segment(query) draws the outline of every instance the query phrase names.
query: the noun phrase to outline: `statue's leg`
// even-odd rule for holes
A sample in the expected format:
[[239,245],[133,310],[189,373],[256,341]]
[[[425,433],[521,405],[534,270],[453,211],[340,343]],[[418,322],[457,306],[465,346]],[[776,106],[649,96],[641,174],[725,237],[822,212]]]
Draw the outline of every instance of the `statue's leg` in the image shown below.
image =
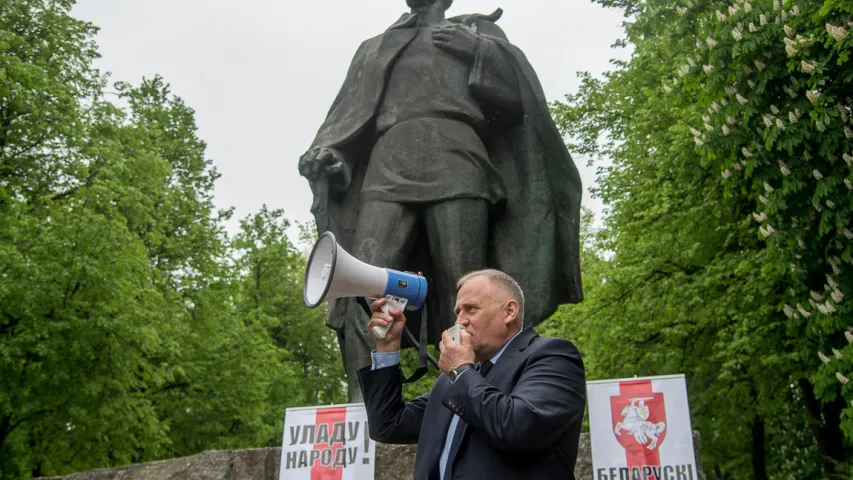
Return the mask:
[[[403,269],[415,239],[417,214],[415,210],[400,204],[376,201],[369,201],[361,206],[352,251],[353,256],[362,261],[375,266],[396,269]],[[356,403],[363,401],[356,370],[371,364],[370,353],[375,346],[367,328],[368,318],[360,308],[354,308],[346,320],[345,329],[345,359],[350,401]]]
[[488,213],[488,204],[486,200],[478,199],[455,199],[431,205],[424,211],[430,251],[432,260],[435,289],[439,297],[439,312],[431,314],[432,318],[440,319],[442,331],[455,323],[456,281],[467,273],[487,267]]

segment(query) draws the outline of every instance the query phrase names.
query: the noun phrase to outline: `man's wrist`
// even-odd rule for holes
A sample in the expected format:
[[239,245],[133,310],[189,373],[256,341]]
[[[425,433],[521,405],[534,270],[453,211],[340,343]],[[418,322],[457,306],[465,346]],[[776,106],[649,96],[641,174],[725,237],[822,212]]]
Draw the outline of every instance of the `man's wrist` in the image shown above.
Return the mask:
[[401,350],[400,349],[399,345],[395,347],[393,346],[388,346],[384,347],[377,345],[375,351],[378,353],[397,353]]
[[475,368],[474,363],[465,363],[451,369],[449,375],[451,382],[455,382],[456,379],[463,373],[471,369]]

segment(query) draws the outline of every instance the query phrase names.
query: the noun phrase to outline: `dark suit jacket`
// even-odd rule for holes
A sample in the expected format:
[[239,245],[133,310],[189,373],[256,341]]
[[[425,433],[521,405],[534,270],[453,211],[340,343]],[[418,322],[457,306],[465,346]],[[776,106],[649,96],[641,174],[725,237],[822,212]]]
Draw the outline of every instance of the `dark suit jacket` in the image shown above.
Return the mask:
[[402,395],[402,374],[398,366],[372,370],[370,366],[358,371],[368,416],[370,437],[381,443],[418,444],[414,480],[439,480],[439,460],[453,412],[461,418],[457,428],[465,429],[462,440],[453,446],[449,456],[453,460],[445,472],[445,480],[461,478],[491,480],[524,478],[574,480],[574,470],[585,403],[585,379],[582,359],[574,345],[566,339],[542,338],[530,327],[513,339],[484,379],[475,369],[464,373],[452,384],[446,375],[441,375],[430,392],[406,404]]

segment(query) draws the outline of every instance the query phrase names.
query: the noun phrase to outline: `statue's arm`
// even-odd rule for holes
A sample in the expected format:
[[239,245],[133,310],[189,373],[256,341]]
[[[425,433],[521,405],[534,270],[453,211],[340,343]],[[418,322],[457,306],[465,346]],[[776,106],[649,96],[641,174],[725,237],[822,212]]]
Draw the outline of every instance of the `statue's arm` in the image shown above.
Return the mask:
[[491,107],[496,115],[506,122],[514,123],[520,121],[522,117],[522,104],[515,60],[506,53],[507,49],[502,47],[499,42],[508,42],[504,33],[499,27],[492,22],[486,21],[479,21],[475,24],[481,40],[474,61],[469,79],[469,88],[487,107]]

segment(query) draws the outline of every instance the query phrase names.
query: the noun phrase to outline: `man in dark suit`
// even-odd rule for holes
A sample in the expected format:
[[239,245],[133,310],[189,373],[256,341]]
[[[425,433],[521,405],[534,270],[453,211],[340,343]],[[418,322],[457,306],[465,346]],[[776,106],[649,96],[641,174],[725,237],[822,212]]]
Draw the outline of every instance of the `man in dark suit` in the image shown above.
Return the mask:
[[518,284],[507,274],[492,269],[469,273],[459,281],[455,307],[456,323],[464,327],[459,345],[445,332],[442,338],[439,366],[443,373],[429,392],[408,403],[404,402],[399,364],[400,337],[406,318],[393,308],[386,314],[381,311],[384,300],[375,301],[368,327],[392,325],[384,339],[373,338],[376,345],[371,364],[358,372],[368,415],[371,439],[384,443],[418,445],[414,480],[484,479],[489,480],[525,478],[573,479],[585,402],[584,364],[578,351],[568,340],[542,338],[530,327],[524,329],[524,296]]

